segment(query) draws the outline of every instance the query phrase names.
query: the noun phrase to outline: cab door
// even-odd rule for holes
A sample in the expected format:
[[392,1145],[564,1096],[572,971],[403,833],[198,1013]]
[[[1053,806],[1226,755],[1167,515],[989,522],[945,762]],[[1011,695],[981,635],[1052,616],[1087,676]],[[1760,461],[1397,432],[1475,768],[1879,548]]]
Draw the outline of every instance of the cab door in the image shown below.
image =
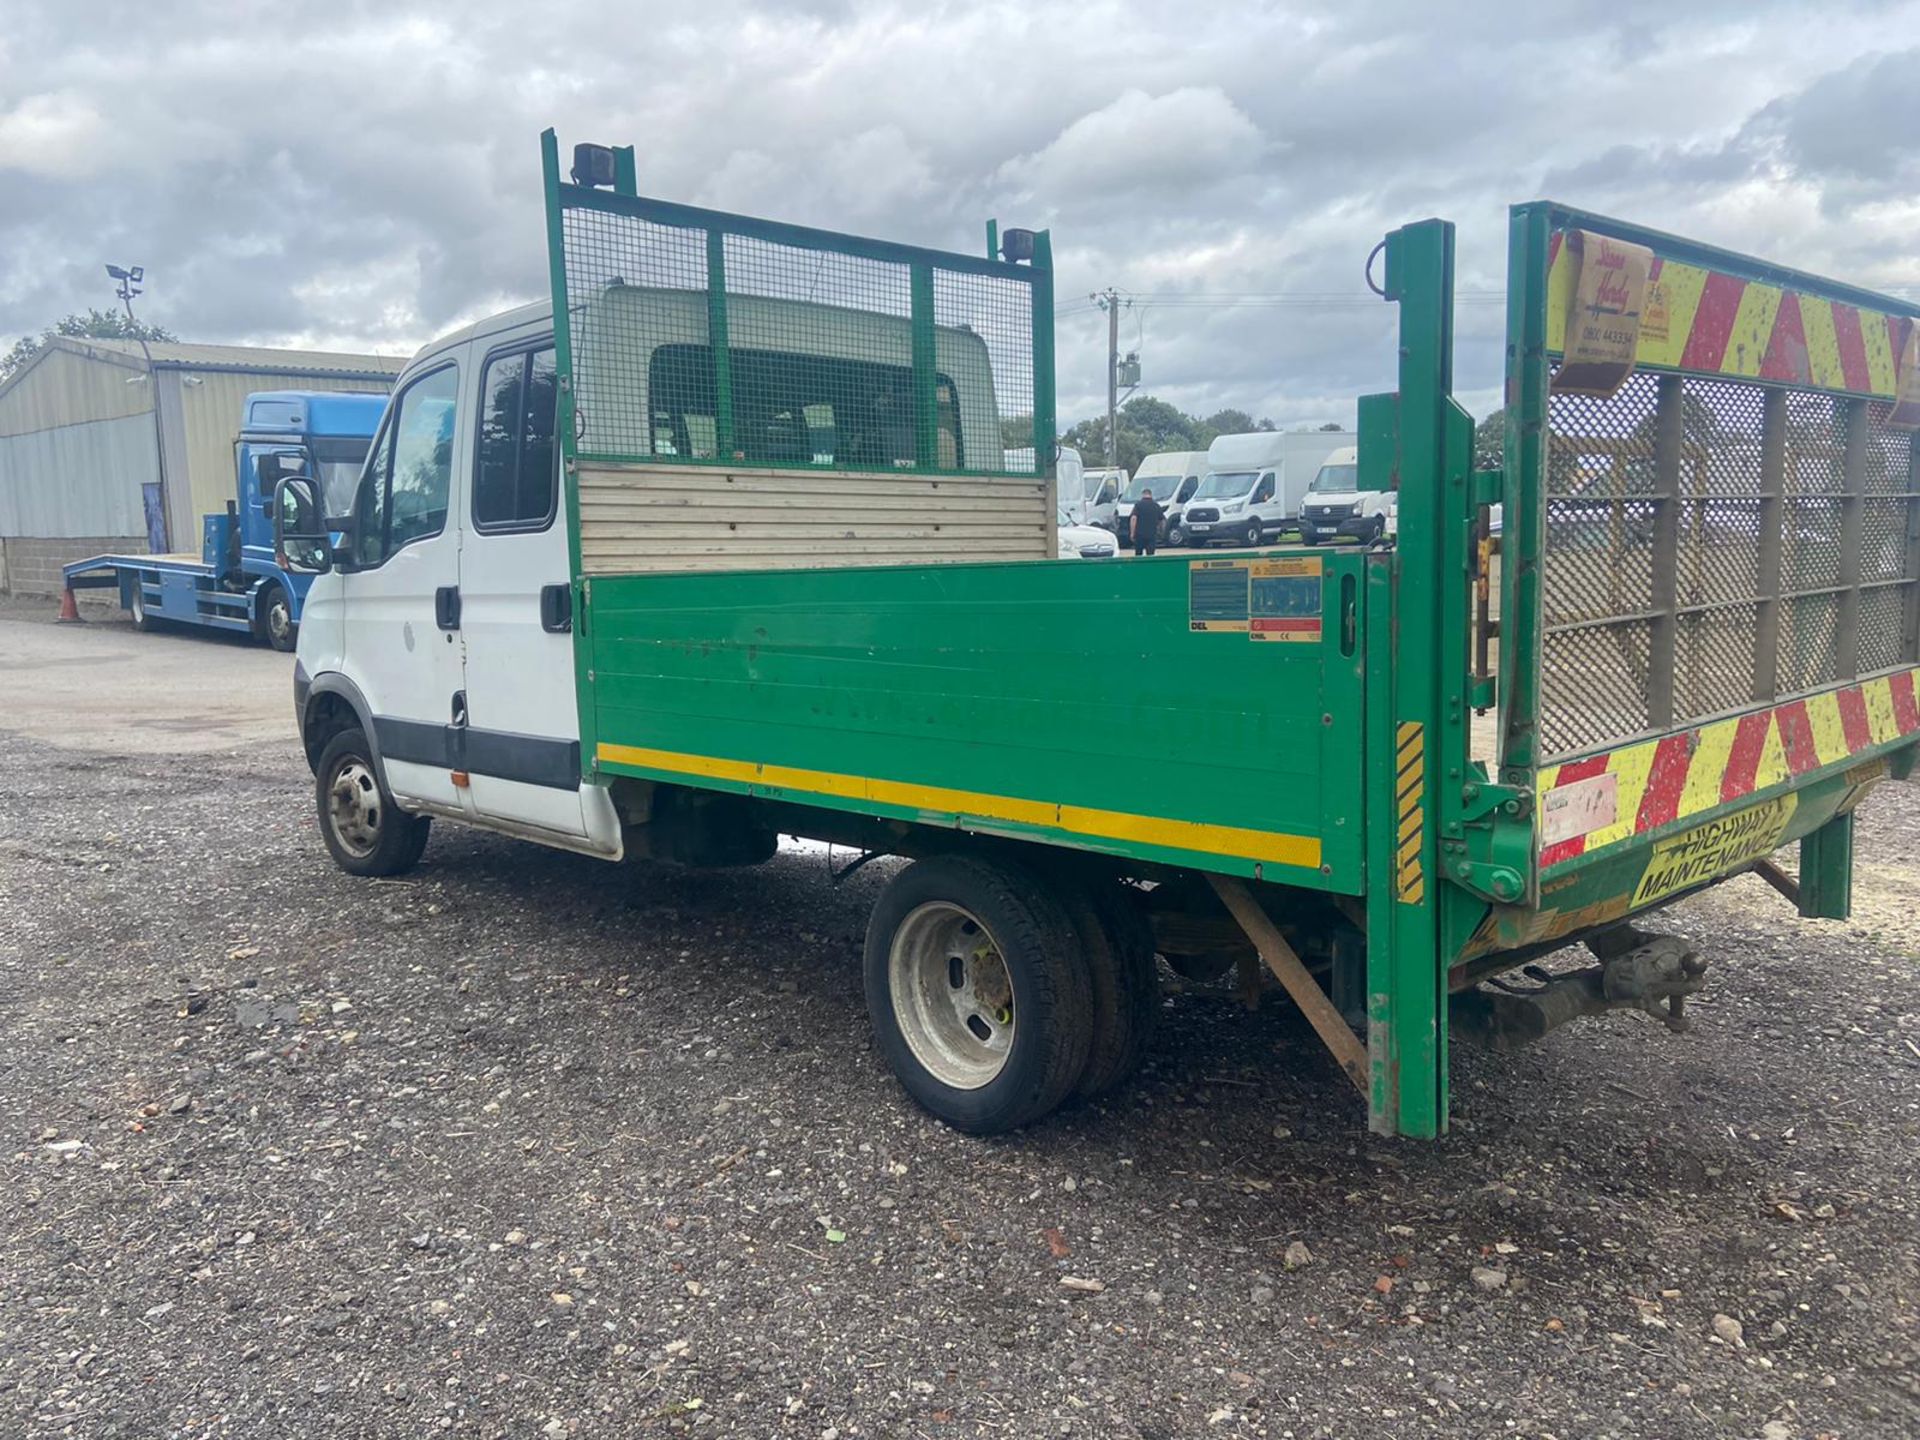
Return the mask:
[[465,804],[453,777],[452,729],[457,721],[463,677],[458,596],[460,529],[451,494],[463,444],[458,416],[463,345],[444,353],[417,370],[389,405],[356,494],[352,529],[345,539],[352,561],[341,579],[343,668],[359,687],[367,705],[385,779],[396,798],[457,810]]
[[474,445],[460,567],[461,612],[465,644],[466,731],[463,750],[475,817],[578,837],[589,832],[581,795],[582,776],[571,626],[568,535],[559,497],[559,459],[554,430],[558,395],[553,336],[538,331],[475,343],[478,378]]

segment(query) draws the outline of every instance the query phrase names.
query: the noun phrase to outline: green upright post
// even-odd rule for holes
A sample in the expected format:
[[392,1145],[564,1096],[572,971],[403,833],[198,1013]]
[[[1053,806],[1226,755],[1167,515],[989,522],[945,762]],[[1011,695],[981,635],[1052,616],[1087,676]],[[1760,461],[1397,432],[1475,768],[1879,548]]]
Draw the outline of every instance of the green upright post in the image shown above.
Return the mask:
[[617,194],[630,197],[638,197],[637,168],[635,146],[614,147],[613,151],[615,166],[614,189]]
[[[1054,294],[1050,231],[1037,232],[1031,267],[1033,274],[1031,289],[1032,319],[1033,423],[1036,474],[1052,477],[1054,471],[1054,449],[1056,432],[1054,358]],[[1052,498],[1057,505],[1057,493]]]
[[707,262],[709,346],[712,359],[715,406],[716,458],[728,464],[735,459],[735,417],[730,348],[724,232],[710,227],[707,232]]
[[1845,920],[1850,918],[1854,819],[1851,811],[1833,818],[1800,840],[1799,913],[1806,918]]
[[[1389,234],[1386,249],[1386,296],[1400,305],[1400,354],[1397,414],[1376,405],[1361,436],[1363,468],[1381,473],[1380,447],[1390,446],[1399,489],[1399,537],[1391,563],[1391,605],[1370,604],[1368,768],[1368,970],[1372,1128],[1381,1133],[1431,1138],[1445,1130],[1447,1106],[1447,987],[1442,912],[1447,890],[1439,844],[1443,815],[1456,810],[1467,778],[1465,744],[1469,601],[1466,556],[1471,543],[1470,462],[1471,423],[1451,400],[1454,227],[1429,220]],[[1376,579],[1369,595],[1378,602],[1386,585]]]

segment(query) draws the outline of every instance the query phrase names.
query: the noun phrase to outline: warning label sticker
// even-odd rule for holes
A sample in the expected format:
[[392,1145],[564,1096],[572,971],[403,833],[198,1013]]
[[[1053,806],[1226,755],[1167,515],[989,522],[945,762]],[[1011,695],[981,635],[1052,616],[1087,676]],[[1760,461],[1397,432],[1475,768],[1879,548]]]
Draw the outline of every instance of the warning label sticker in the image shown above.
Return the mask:
[[1797,795],[1790,794],[1710,822],[1658,843],[1633,895],[1632,906],[1639,907],[1714,878],[1731,869],[1767,855],[1778,847],[1797,806]]
[[1249,561],[1239,560],[1197,560],[1189,564],[1189,630],[1196,632],[1247,632],[1249,628]]
[[1322,559],[1316,555],[1255,561],[1250,563],[1250,639],[1257,642],[1318,643],[1322,637]]

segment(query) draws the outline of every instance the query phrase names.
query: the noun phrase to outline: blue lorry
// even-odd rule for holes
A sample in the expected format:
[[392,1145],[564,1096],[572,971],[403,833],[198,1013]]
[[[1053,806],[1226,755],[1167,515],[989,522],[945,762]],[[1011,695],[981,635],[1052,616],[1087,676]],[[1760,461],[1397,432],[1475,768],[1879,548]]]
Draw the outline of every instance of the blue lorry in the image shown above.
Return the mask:
[[223,513],[204,515],[200,554],[99,555],[63,567],[67,590],[118,588],[121,606],[131,612],[137,629],[170,622],[248,633],[282,651],[293,651],[310,575],[283,570],[276,558],[271,508],[277,482],[293,475],[315,479],[330,514],[346,513],[387,398],[383,393],[288,391],[255,392],[247,397],[235,449],[236,496]]

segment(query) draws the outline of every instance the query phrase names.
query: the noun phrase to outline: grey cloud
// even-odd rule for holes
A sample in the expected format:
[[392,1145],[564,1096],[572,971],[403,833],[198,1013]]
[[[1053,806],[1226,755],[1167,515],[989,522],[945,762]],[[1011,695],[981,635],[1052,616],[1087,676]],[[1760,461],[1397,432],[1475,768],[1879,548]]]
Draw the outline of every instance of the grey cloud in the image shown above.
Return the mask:
[[1104,324],[1071,311],[1075,297],[1111,284],[1145,295],[1286,291],[1330,298],[1269,308],[1148,305],[1136,312],[1149,390],[1193,410],[1234,405],[1287,422],[1350,417],[1353,395],[1393,384],[1392,310],[1363,296],[1360,262],[1391,225],[1433,213],[1461,223],[1460,385],[1489,397],[1499,384],[1506,205],[1542,193],[1743,248],[1786,247],[1780,258],[1866,282],[1900,279],[1903,256],[1847,212],[1912,201],[1915,53],[1887,54],[1884,37],[1920,33],[1920,4],[1591,2],[1461,7],[1375,3],[1211,7],[1161,0],[1098,4],[693,3],[416,6],[395,3],[177,4],[14,2],[0,46],[0,340],[108,298],[101,259],[149,266],[148,313],[190,339],[316,342],[402,352],[487,309],[542,294],[546,276],[535,135],[636,143],[647,193],[972,251],[986,216],[1055,231],[1062,419],[1078,419],[1103,404]]

